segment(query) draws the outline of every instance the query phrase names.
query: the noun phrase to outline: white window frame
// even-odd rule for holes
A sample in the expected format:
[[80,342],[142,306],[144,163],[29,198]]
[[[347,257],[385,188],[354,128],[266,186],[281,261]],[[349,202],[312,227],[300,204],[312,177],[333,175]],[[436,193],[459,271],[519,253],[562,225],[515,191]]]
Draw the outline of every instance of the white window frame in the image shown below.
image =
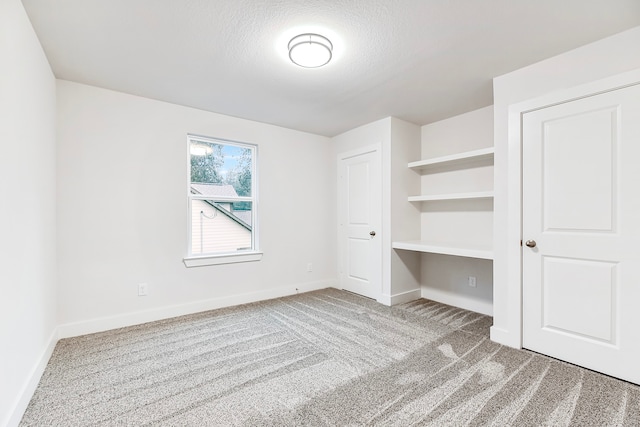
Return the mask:
[[[193,134],[187,134],[186,148],[187,182],[186,192],[187,196],[187,255],[182,259],[186,267],[194,267],[245,262],[259,261],[263,253],[259,250],[258,217],[258,175],[257,171],[258,155],[258,146],[253,144]],[[191,156],[190,149],[192,140],[224,145],[231,145],[252,150],[251,196],[240,196],[236,198],[222,197],[216,197],[215,201],[241,202],[246,201],[252,203],[252,211],[251,233],[252,249],[240,252],[226,252],[192,255],[192,200],[213,200],[210,196],[191,194]]]

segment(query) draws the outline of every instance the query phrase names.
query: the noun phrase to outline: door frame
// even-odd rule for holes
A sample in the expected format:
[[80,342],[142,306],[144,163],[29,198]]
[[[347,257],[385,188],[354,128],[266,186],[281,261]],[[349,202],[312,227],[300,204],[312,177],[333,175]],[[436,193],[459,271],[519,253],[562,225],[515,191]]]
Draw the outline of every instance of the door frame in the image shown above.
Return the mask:
[[505,263],[507,270],[507,281],[510,285],[508,294],[504,302],[507,306],[509,331],[491,329],[492,339],[506,345],[522,349],[523,335],[523,294],[522,257],[523,253],[522,240],[523,217],[522,212],[523,186],[522,174],[523,152],[522,148],[523,138],[522,131],[523,115],[529,112],[591,96],[616,90],[640,84],[640,69],[631,71],[603,79],[569,88],[560,90],[522,102],[510,105],[508,110],[508,154],[507,163],[508,167],[507,178],[507,247]]
[[[382,182],[383,182],[382,157],[382,144],[373,144],[338,153],[336,157],[336,207],[337,259],[338,285],[341,286],[340,272],[343,270],[344,256],[346,249],[341,238],[342,234],[342,230],[340,226],[340,216],[342,205],[342,197],[344,189],[341,186],[340,174],[341,172],[341,161],[345,159],[362,155],[374,152],[378,153],[380,176],[380,200],[382,204],[383,197]],[[380,286],[375,297],[376,301],[380,302],[383,292],[384,267],[382,263],[384,248],[384,244],[380,244],[380,251],[379,256],[381,265],[379,282]],[[381,214],[381,221],[378,234],[383,236],[387,233],[382,233],[383,223],[383,219]]]

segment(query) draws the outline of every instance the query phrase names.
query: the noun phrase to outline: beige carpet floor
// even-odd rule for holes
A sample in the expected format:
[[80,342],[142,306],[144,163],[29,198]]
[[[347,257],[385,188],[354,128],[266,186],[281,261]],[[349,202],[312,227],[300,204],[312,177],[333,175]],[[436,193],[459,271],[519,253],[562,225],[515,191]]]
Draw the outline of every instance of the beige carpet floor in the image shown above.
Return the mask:
[[59,341],[21,424],[25,426],[401,426],[640,426],[640,387],[526,351],[516,350],[493,343],[487,337],[492,318],[423,299],[391,308],[346,292],[329,289],[295,296],[207,312]]

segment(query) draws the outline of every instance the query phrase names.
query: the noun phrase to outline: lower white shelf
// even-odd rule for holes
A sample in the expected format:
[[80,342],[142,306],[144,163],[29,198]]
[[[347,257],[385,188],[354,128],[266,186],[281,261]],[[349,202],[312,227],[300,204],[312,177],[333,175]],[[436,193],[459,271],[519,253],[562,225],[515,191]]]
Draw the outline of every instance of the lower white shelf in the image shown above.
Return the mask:
[[421,241],[402,241],[392,242],[392,247],[396,249],[430,253],[442,254],[492,260],[494,256],[492,248],[488,245],[471,244],[462,246],[439,242]]

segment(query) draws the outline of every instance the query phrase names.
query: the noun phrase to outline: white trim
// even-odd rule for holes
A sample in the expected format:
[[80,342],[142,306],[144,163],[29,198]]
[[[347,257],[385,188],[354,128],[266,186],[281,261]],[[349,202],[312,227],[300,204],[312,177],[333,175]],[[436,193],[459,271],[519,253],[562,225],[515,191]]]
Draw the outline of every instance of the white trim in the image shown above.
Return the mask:
[[63,324],[58,327],[58,334],[61,339],[110,330],[118,328],[136,325],[159,320],[232,306],[288,296],[311,291],[335,287],[334,281],[320,281],[286,286],[278,288],[199,301],[184,304],[168,306],[155,309],[146,310],[99,318],[78,322]]
[[[262,254],[259,250],[259,221],[258,217],[259,205],[258,184],[259,186],[258,171],[258,152],[259,148],[257,144],[242,142],[187,133],[186,143],[187,193],[187,256],[182,260],[187,267],[222,264],[250,261],[256,261],[260,259],[248,259],[252,257],[236,258],[230,258],[228,254],[216,254],[194,255],[191,253],[192,249],[192,202],[194,199],[199,200],[209,200],[231,202],[252,202],[251,239],[251,252],[255,254],[259,253]],[[190,148],[192,139],[193,139],[220,145],[230,145],[249,149],[252,151],[251,180],[251,196],[225,197],[213,197],[191,194],[191,155]],[[203,260],[202,262],[191,262],[196,259]],[[207,263],[203,261],[209,258],[211,261]],[[226,261],[221,259],[226,256]],[[219,258],[218,262],[213,260]]]
[[240,196],[236,197],[232,197],[216,196],[214,197],[205,195],[197,194],[193,194],[190,196],[192,200],[210,200],[215,202],[224,203],[249,202],[253,202],[253,198],[251,197]]
[[263,252],[253,252],[241,253],[225,254],[183,257],[183,262],[187,268],[193,267],[237,263],[258,261],[262,258]]
[[421,292],[422,298],[428,299],[434,301],[486,315],[491,316],[493,315],[493,303],[476,299],[463,295],[457,293],[444,291],[423,286]]
[[380,230],[379,235],[382,234],[382,242],[380,245],[380,253],[375,255],[379,256],[380,268],[379,286],[373,294],[363,296],[372,298],[379,302],[383,292],[384,272],[384,243],[386,234],[383,219],[382,209],[383,197],[382,183],[384,182],[383,175],[382,154],[382,144],[378,143],[338,153],[336,157],[336,189],[337,201],[336,205],[337,211],[337,258],[338,274],[338,288],[342,289],[343,282],[344,262],[346,250],[345,244],[342,243],[343,231],[343,227],[340,223],[341,217],[341,205],[344,201],[344,189],[341,185],[341,178],[340,178],[342,162],[351,158],[377,152],[378,156],[380,178],[380,210],[381,210],[379,227],[375,227]]
[[337,159],[338,161],[342,160],[346,160],[354,157],[382,150],[380,144],[373,144],[371,145],[362,147],[344,152],[337,153]]
[[17,394],[13,408],[10,410],[5,426],[10,427],[18,426],[26,410],[28,405],[32,398],[59,339],[58,328],[54,328],[49,338],[48,344],[46,346],[37,362],[29,374],[28,379],[25,383],[22,388]]
[[519,341],[512,341],[515,337],[511,334],[509,334],[509,331],[495,326],[490,326],[490,339],[495,342],[503,345],[516,348],[520,347]]
[[507,283],[511,284],[507,298],[506,304],[509,308],[507,319],[508,329],[495,329],[496,342],[518,348],[522,348],[522,318],[523,314],[522,297],[522,248],[520,243],[522,239],[522,131],[522,115],[528,112],[623,88],[640,83],[640,69],[631,71],[596,81],[557,91],[525,101],[510,105],[508,111],[508,173],[507,180],[508,184],[507,217],[507,239],[508,243],[506,265],[508,266]]
[[416,300],[421,298],[421,289],[416,289],[392,295],[388,295],[382,294],[376,301],[387,306],[392,306]]

